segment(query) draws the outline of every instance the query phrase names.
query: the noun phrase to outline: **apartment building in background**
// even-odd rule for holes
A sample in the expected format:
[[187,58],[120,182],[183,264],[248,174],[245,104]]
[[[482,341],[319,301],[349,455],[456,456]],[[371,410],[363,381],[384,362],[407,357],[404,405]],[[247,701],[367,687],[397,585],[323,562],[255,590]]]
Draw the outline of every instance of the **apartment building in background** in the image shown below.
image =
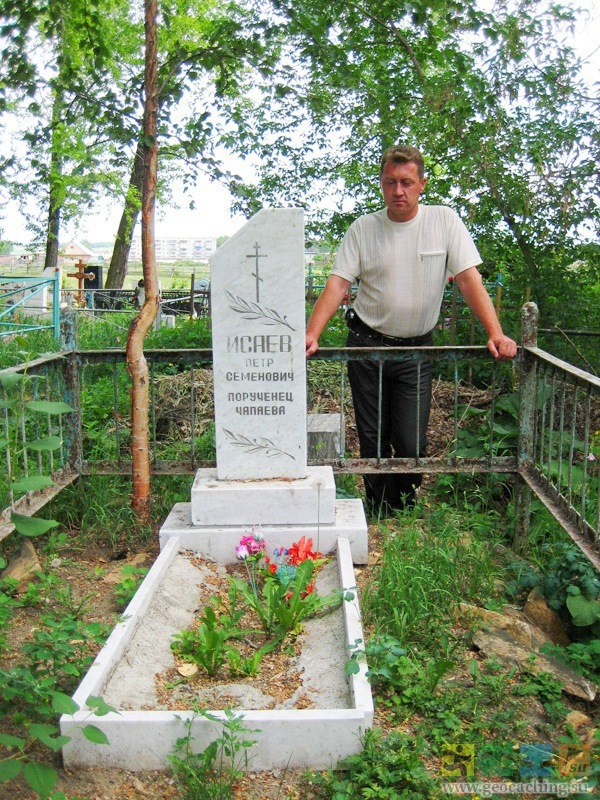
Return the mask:
[[[180,261],[207,261],[217,248],[217,237],[157,237],[155,244],[157,261],[165,262]],[[129,261],[141,260],[141,238],[134,237],[129,254]]]

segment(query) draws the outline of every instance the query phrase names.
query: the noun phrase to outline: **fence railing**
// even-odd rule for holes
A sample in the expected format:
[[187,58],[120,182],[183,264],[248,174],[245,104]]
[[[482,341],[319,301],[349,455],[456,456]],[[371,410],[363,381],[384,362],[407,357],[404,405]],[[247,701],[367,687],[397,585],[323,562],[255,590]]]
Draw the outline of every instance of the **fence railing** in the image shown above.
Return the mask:
[[[336,475],[395,472],[478,475],[493,473],[515,477],[519,493],[519,540],[523,546],[527,536],[531,492],[536,494],[599,569],[600,380],[537,348],[535,305],[525,305],[522,346],[517,361],[498,365],[482,347],[374,348],[321,350],[308,363],[308,413],[340,412],[340,449],[334,456],[311,463],[330,463]],[[62,353],[0,372],[1,444],[8,477],[1,487],[0,507],[33,508],[78,475],[99,473],[130,474],[129,382],[124,350],[77,351],[71,328],[64,324]],[[360,458],[346,373],[347,360],[359,358],[374,360],[380,367],[390,358],[430,359],[435,374],[430,443],[426,458]],[[150,375],[150,436],[152,463],[154,473],[192,473],[201,466],[214,466],[212,351],[207,349],[147,350]],[[52,474],[60,486],[21,496],[14,488],[21,475]],[[35,400],[63,400],[75,411],[59,415],[37,413]],[[58,449],[40,449],[39,440],[61,441]]]
[[60,299],[59,271],[57,269],[52,275],[38,276],[0,276],[0,338],[10,335],[25,333],[38,330],[52,329],[56,339],[59,335]]
[[524,309],[523,344],[520,395],[520,438],[518,462],[519,474],[596,566],[600,570],[599,546],[600,510],[600,379],[537,348],[537,316],[534,304],[527,304]]

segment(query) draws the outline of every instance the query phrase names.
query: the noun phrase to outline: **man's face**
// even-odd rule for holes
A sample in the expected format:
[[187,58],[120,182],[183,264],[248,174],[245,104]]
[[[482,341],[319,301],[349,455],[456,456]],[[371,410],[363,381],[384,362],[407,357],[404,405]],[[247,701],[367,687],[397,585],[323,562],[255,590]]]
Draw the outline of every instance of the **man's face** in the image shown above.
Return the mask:
[[381,187],[385,204],[388,210],[388,217],[395,222],[406,222],[414,218],[417,214],[419,198],[425,187],[426,180],[419,177],[417,166],[414,162],[401,163],[387,162],[381,176]]

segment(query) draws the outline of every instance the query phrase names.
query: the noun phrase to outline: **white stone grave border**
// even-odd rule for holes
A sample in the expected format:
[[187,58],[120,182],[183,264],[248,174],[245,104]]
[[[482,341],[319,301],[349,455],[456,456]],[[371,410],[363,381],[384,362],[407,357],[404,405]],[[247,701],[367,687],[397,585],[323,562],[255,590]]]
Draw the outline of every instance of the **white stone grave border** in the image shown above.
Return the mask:
[[[186,721],[192,720],[190,731],[195,751],[201,752],[223,731],[220,724],[188,711],[164,711],[142,710],[111,712],[103,716],[94,716],[86,704],[87,698],[100,696],[126,651],[152,600],[180,548],[179,537],[172,537],[166,544],[124,613],[122,621],[116,626],[73,696],[80,710],[73,715],[62,715],[60,721],[61,734],[72,738],[63,748],[64,767],[91,766],[113,767],[136,771],[165,769],[177,740],[188,733]],[[248,771],[260,771],[278,769],[331,769],[345,757],[362,751],[362,736],[373,723],[374,707],[365,658],[359,658],[359,673],[348,676],[352,707],[341,709],[300,709],[236,712],[250,731],[248,738],[257,741],[248,751]],[[340,586],[354,597],[343,602],[346,653],[364,650],[364,640],[350,545],[346,538],[338,538],[337,553]],[[93,744],[82,735],[82,727],[90,723],[105,732],[109,745]],[[224,710],[210,712],[218,720],[226,720]]]

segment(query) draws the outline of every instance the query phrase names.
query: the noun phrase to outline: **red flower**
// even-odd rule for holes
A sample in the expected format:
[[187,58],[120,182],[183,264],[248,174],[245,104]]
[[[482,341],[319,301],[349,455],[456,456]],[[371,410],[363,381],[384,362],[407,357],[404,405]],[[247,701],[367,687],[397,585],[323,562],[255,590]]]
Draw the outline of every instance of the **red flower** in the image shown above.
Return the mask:
[[307,586],[305,591],[301,593],[301,598],[303,599],[310,594],[314,594],[314,583],[312,582],[307,585]]
[[307,540],[304,535],[299,541],[295,543],[289,548],[288,561],[290,564],[297,565],[306,560],[314,560],[321,557],[321,554],[312,550],[313,542],[311,537]]

